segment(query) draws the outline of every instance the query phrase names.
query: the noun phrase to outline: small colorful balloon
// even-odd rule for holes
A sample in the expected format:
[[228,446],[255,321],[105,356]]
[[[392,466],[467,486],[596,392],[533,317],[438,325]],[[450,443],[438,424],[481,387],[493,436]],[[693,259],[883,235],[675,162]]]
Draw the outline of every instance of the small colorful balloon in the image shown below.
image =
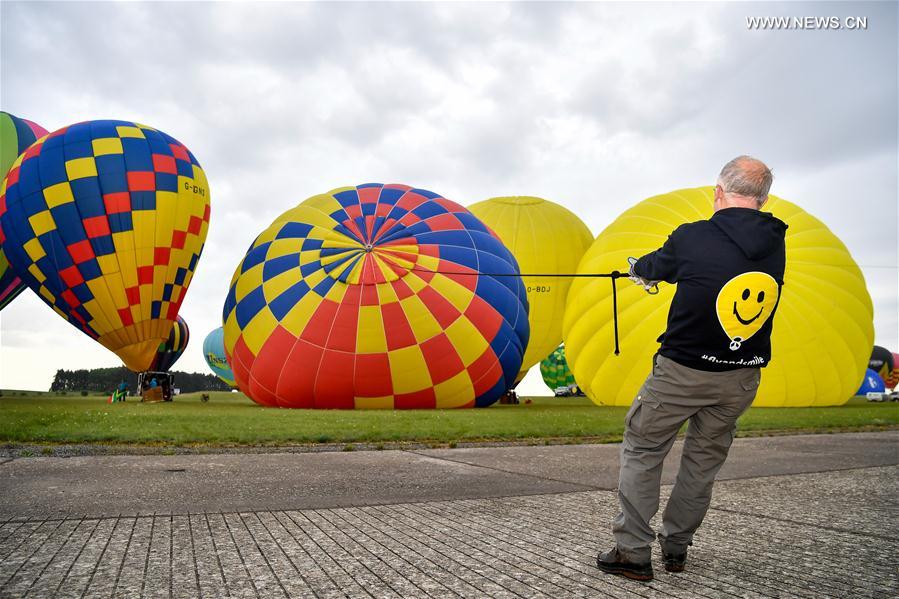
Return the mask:
[[164,372],[169,370],[181,356],[186,348],[189,340],[189,329],[182,317],[178,316],[166,341],[158,346],[156,357],[148,370]]
[[207,364],[215,375],[232,387],[236,386],[232,370],[227,360],[224,343],[224,331],[222,327],[218,327],[209,333],[204,340],[203,345],[203,353]]
[[561,346],[556,349],[548,356],[541,361],[540,366],[540,371],[544,382],[550,389],[554,391],[560,387],[570,387],[577,384],[569,368],[565,356],[565,347]]

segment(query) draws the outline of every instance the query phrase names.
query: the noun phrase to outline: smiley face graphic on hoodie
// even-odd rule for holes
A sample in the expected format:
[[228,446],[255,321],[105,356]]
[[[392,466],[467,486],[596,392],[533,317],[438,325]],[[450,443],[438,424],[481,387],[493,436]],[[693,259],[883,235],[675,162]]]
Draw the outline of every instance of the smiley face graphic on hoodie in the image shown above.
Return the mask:
[[739,350],[743,342],[750,338],[759,331],[772,315],[779,299],[779,284],[770,274],[754,271],[741,274],[731,279],[721,288],[716,300],[716,311],[719,323],[730,340],[729,349],[733,351]]

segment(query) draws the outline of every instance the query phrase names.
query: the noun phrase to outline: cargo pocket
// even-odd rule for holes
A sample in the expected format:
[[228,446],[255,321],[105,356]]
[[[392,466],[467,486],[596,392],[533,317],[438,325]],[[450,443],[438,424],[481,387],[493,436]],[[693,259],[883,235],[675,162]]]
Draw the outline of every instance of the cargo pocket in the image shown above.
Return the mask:
[[743,377],[740,381],[740,387],[741,393],[739,397],[739,409],[741,415],[752,404],[757,394],[760,383],[761,374],[759,369],[753,369],[748,375]]
[[749,376],[745,377],[741,380],[740,384],[743,390],[749,392],[753,392],[757,391],[760,384],[760,373],[758,369],[754,369]]
[[626,419],[626,426],[635,436],[643,438],[648,438],[657,430],[662,410],[662,403],[653,395],[647,390],[647,386],[645,384],[640,390],[634,403]]

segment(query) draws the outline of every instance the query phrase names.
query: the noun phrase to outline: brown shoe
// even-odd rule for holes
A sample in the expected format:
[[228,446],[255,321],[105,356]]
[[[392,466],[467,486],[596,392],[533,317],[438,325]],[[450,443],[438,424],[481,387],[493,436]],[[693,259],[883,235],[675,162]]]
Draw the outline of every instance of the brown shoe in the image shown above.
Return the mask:
[[608,552],[600,553],[597,557],[597,567],[602,571],[611,574],[620,575],[633,580],[642,581],[649,581],[653,580],[653,571],[651,562],[641,563],[630,562],[623,557],[616,547]]
[[662,553],[665,569],[667,572],[678,573],[684,571],[687,557],[687,551],[685,547],[682,552],[668,552],[663,549]]

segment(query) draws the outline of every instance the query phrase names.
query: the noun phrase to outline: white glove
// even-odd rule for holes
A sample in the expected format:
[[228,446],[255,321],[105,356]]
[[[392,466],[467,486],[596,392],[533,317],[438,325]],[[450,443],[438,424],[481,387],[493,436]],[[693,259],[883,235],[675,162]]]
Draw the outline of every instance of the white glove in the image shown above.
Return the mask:
[[628,257],[629,268],[628,273],[628,278],[636,284],[642,286],[647,293],[653,295],[658,293],[658,281],[653,281],[642,278],[635,272],[634,267],[638,260],[637,258],[632,257]]

